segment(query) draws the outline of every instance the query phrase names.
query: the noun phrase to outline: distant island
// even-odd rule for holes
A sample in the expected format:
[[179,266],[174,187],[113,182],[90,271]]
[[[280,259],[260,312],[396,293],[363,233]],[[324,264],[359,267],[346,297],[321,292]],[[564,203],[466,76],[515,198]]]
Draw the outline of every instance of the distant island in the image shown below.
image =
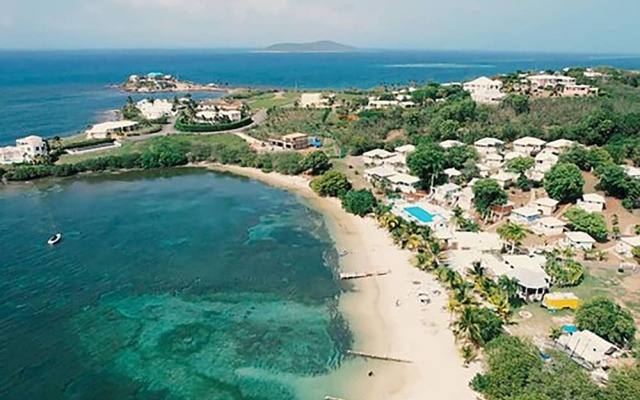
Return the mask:
[[216,91],[226,91],[227,89],[222,88],[213,83],[205,84],[200,84],[192,82],[179,80],[171,75],[167,75],[161,72],[153,72],[142,76],[136,75],[131,75],[125,83],[115,86],[126,92],[144,93],[179,92],[193,92]]
[[294,52],[298,53],[307,52],[353,52],[358,50],[354,47],[332,41],[324,40],[326,41],[321,41],[302,43],[282,43],[274,44],[262,50],[265,52]]

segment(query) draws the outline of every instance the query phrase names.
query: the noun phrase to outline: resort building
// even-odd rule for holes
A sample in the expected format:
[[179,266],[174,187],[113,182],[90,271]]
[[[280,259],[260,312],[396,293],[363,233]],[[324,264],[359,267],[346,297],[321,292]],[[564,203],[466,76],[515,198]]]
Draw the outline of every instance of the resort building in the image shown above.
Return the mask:
[[136,107],[140,112],[144,118],[150,120],[154,120],[175,115],[174,107],[172,102],[166,99],[143,99],[136,104]]
[[560,85],[576,85],[576,79],[574,78],[561,75],[552,75],[544,74],[542,75],[536,75],[530,76],[526,78],[530,83],[533,88],[537,88],[554,87]]
[[632,237],[620,237],[616,246],[616,250],[618,253],[627,257],[633,257],[632,249],[636,247],[640,246],[640,236],[634,236]]
[[509,219],[511,222],[524,225],[530,225],[534,223],[539,219],[541,213],[538,209],[528,206],[523,207],[512,210]]
[[596,242],[590,235],[584,232],[579,231],[577,232],[568,232],[565,234],[566,238],[566,245],[574,249],[579,250],[591,250]]
[[498,169],[499,168],[503,165],[503,160],[504,162],[503,156],[498,153],[489,153],[491,154],[487,154],[484,160],[484,164],[494,169]]
[[32,135],[27,137],[16,140],[16,146],[9,146],[0,148],[0,164],[16,164],[32,162],[39,156],[44,156],[48,155],[48,148],[46,142],[39,136]]
[[503,260],[508,268],[504,274],[510,278],[518,280],[518,295],[526,301],[541,301],[550,288],[550,279],[543,267],[546,263],[546,257],[538,255],[528,256],[530,255],[504,255]]
[[547,216],[554,214],[557,209],[559,202],[556,200],[546,197],[544,198],[538,198],[532,202],[531,207],[535,208],[540,211],[542,215]]
[[417,189],[416,188],[420,181],[420,179],[416,177],[402,173],[397,173],[397,174],[387,177],[387,179],[390,184],[390,189],[394,191],[399,192],[410,194],[416,193]]
[[408,144],[406,145],[400,146],[395,148],[394,151],[399,154],[405,156],[415,151],[416,147],[414,145]]
[[499,149],[504,145],[504,141],[494,138],[487,137],[489,138],[484,138],[479,140],[474,143],[475,148],[480,155],[485,155],[494,153],[498,153]]
[[364,170],[364,176],[367,181],[373,184],[383,182],[388,178],[393,175],[398,174],[395,170],[389,166],[385,165],[381,165],[376,167]]
[[560,154],[565,151],[569,150],[574,144],[574,142],[570,140],[564,139],[559,139],[554,141],[547,143],[545,147],[550,150],[554,153],[556,154]]
[[283,136],[278,139],[270,139],[270,143],[272,146],[279,147],[289,150],[301,150],[310,147],[309,136],[301,133],[294,133]]
[[301,96],[300,107],[305,108],[326,108],[329,104],[329,99],[325,97],[322,93],[303,93]]
[[542,302],[542,306],[551,310],[560,310],[567,309],[578,310],[580,303],[579,298],[573,293],[557,292],[559,293],[547,293],[544,298]]
[[513,150],[524,155],[531,155],[535,153],[540,152],[546,143],[545,141],[534,137],[524,137],[519,139],[518,139],[513,142]]
[[120,121],[116,121],[106,122],[94,125],[86,131],[87,137],[89,139],[102,139],[107,138],[114,134],[116,135],[125,134],[128,132],[131,132],[137,129],[139,125],[139,123],[135,121],[125,120]]
[[586,97],[590,95],[598,95],[598,89],[590,86],[591,85],[568,84],[563,87],[562,96],[565,97]]
[[518,177],[516,174],[508,172],[504,172],[502,171],[497,174],[490,177],[494,180],[501,186],[501,188],[505,189],[516,181]]
[[589,212],[602,212],[606,205],[606,201],[604,197],[595,193],[588,193],[583,195],[583,199],[577,201],[577,206]]
[[609,360],[615,357],[615,354],[620,351],[618,347],[588,330],[583,330],[570,334],[566,334],[561,336],[555,341],[555,345],[584,367],[589,369],[602,368],[608,368]]
[[640,179],[640,168],[639,168],[632,166],[626,165],[622,165],[621,167],[626,173],[629,177],[636,179]]
[[479,174],[481,177],[485,178],[489,177],[492,171],[492,168],[489,166],[485,164],[480,163],[475,166],[478,168]]
[[475,196],[473,192],[472,186],[468,186],[463,188],[458,196],[457,200],[451,205],[453,207],[458,206],[464,210],[469,211],[473,211],[474,207],[474,202]]
[[397,154],[390,152],[383,149],[376,149],[364,153],[363,158],[364,164],[368,166],[373,165],[382,165],[386,159],[389,159]]
[[404,202],[399,202],[395,203],[392,212],[396,215],[409,221],[413,221],[421,225],[429,226],[439,237],[452,237],[452,230],[450,223],[451,213],[443,208],[428,202],[423,201],[418,203],[413,204]]
[[534,168],[538,171],[542,173],[549,171],[552,167],[558,163],[559,159],[557,155],[550,150],[543,150],[535,156],[535,164]]
[[401,154],[394,154],[394,155],[390,157],[383,160],[383,165],[389,166],[399,173],[408,173],[409,169],[406,163],[406,157]]
[[439,144],[442,148],[447,149],[458,146],[462,146],[465,144],[464,143],[457,140],[446,140],[439,143]]
[[560,235],[563,233],[566,223],[554,217],[544,217],[539,219],[532,225],[532,230],[537,234],[548,237]]
[[452,183],[449,183],[439,186],[432,187],[431,190],[430,198],[437,202],[442,203],[450,203],[454,201],[460,195],[461,191],[461,187],[456,184]]
[[472,99],[476,102],[489,104],[496,103],[503,99],[507,95],[501,92],[504,84],[498,80],[493,80],[486,77],[481,77],[463,84],[463,89],[470,94]]
[[525,157],[523,154],[513,151],[509,151],[504,154],[504,160],[507,161],[518,158]]

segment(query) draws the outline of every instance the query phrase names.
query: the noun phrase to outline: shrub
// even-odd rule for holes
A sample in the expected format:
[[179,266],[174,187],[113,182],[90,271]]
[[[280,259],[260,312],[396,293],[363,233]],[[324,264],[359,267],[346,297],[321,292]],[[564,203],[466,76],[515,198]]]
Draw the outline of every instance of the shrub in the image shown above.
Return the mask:
[[318,194],[321,196],[337,197],[345,194],[350,190],[352,186],[345,175],[337,171],[331,170],[326,172],[322,175],[314,179],[310,184],[311,188]]
[[358,191],[350,190],[342,197],[342,207],[348,212],[362,217],[372,212],[375,208],[377,204],[377,200],[373,195],[370,190],[360,190]]
[[600,242],[606,242],[608,235],[608,231],[605,219],[601,214],[594,213],[590,213],[578,207],[572,207],[564,213],[564,217],[569,221],[569,228],[576,231],[586,232],[595,239]]
[[629,311],[623,308],[608,298],[598,297],[584,303],[578,310],[576,314],[576,320],[580,329],[586,329],[591,331],[605,339],[620,346],[628,346],[635,337],[636,329],[634,319]]

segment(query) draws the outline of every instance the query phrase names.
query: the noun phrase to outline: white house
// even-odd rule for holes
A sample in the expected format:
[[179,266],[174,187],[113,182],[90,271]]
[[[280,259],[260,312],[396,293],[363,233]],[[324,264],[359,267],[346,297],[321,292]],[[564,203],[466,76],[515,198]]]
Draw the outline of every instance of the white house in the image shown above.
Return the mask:
[[382,164],[393,168],[396,172],[401,173],[408,173],[409,171],[406,162],[406,157],[401,154],[395,154],[387,159],[382,160]]
[[531,206],[539,210],[543,216],[549,216],[553,214],[557,209],[559,202],[556,200],[546,197],[544,198],[539,198],[533,201]]
[[538,209],[528,206],[523,207],[512,210],[509,219],[511,222],[524,225],[530,225],[534,223],[539,219],[541,213]]
[[379,165],[383,164],[384,160],[392,157],[397,154],[390,152],[383,149],[376,149],[364,153],[363,156],[364,164],[368,166],[369,165]]
[[439,144],[442,148],[447,149],[458,146],[462,146],[465,144],[464,143],[457,140],[446,140],[439,143]]
[[489,177],[492,171],[492,168],[489,166],[485,164],[483,164],[479,163],[481,164],[476,164],[477,169],[478,167],[479,175],[484,178],[485,178]]
[[402,103],[397,100],[380,100],[379,98],[375,97],[370,97],[369,99],[367,108],[372,109],[382,109],[392,107],[397,107],[401,105],[401,104]]
[[467,211],[472,211],[474,207],[474,203],[473,203],[475,196],[473,190],[471,186],[467,186],[461,190],[456,201],[452,205],[452,207],[458,206]]
[[635,167],[633,166],[625,165],[621,165],[621,167],[626,173],[629,177],[636,179],[640,179],[640,168]]
[[492,168],[496,169],[500,168],[503,164],[503,156],[497,153],[490,153],[492,154],[487,154],[484,161],[484,164]]
[[301,96],[300,107],[305,108],[322,108],[327,107],[329,100],[324,97],[322,93],[303,93]]
[[566,238],[566,244],[572,248],[576,249],[587,250],[591,250],[596,241],[588,234],[584,232],[579,231],[577,232],[568,232],[565,234]]
[[149,120],[153,120],[171,116],[175,115],[175,111],[172,102],[166,99],[143,99],[136,104],[136,108],[139,110],[143,117]]
[[448,168],[443,171],[449,180],[452,180],[461,176],[462,176],[462,172],[454,168]]
[[92,139],[100,139],[109,137],[112,134],[120,134],[132,131],[136,129],[139,125],[139,123],[135,121],[123,120],[121,121],[116,121],[106,122],[94,125],[86,131],[87,138]]
[[543,267],[546,263],[546,257],[538,255],[528,256],[530,255],[504,255],[503,260],[508,268],[504,274],[510,278],[516,279],[518,283],[518,295],[526,301],[541,301],[550,288],[550,279]]
[[538,152],[542,150],[542,149],[546,143],[545,141],[534,137],[525,137],[518,139],[513,142],[513,150],[524,155],[531,155]]
[[564,139],[560,139],[553,141],[546,144],[545,148],[549,149],[550,150],[556,154],[560,154],[565,151],[569,150],[574,144],[574,142],[570,140]]
[[395,170],[389,166],[385,165],[381,165],[376,167],[364,170],[364,176],[366,180],[372,183],[379,182],[384,180],[393,175],[398,174]]
[[539,219],[533,224],[532,229],[537,234],[550,237],[560,235],[563,233],[566,223],[554,217],[544,217]]
[[40,137],[33,135],[16,140],[16,146],[9,146],[0,148],[0,164],[16,164],[32,162],[39,156],[46,156],[48,153],[48,148],[45,141]]
[[609,368],[608,361],[619,351],[618,347],[602,338],[590,331],[586,330],[582,330],[569,335],[568,334],[562,335],[556,340],[556,344],[566,353],[571,357],[580,359],[586,362],[593,368]]
[[576,79],[574,78],[561,75],[553,75],[544,74],[540,75],[533,75],[526,78],[530,83],[533,88],[543,88],[549,86],[554,87],[560,85],[569,85],[576,84]]
[[627,257],[631,257],[633,256],[632,252],[632,248],[640,246],[640,236],[635,236],[631,237],[620,237],[616,246],[616,250],[618,253]]
[[504,160],[507,161],[518,158],[525,157],[524,155],[518,152],[512,151],[508,152],[507,151],[504,155]]
[[517,181],[518,176],[516,174],[502,171],[490,177],[493,179],[498,182],[498,183],[503,189]]
[[416,185],[420,182],[419,178],[409,175],[400,173],[387,177],[390,184],[390,189],[394,191],[399,191],[405,193],[416,193]]
[[416,147],[414,145],[408,144],[406,145],[401,146],[394,148],[395,152],[404,156],[406,156],[411,153],[415,151]]
[[453,201],[457,198],[461,191],[461,187],[459,185],[452,183],[448,183],[443,185],[432,187],[431,190],[430,198],[436,201],[444,203],[448,203]]
[[495,153],[497,153],[500,147],[504,145],[503,141],[496,138],[487,137],[479,140],[474,143],[475,148],[479,154],[484,155]]
[[559,160],[558,156],[551,151],[545,149],[536,155],[535,160],[535,164],[534,168],[538,171],[544,173],[550,170],[553,166],[557,164]]
[[505,94],[501,92],[504,83],[498,80],[493,80],[486,77],[481,77],[463,84],[463,89],[470,94],[473,100],[480,103],[494,103],[498,102],[506,96]]
[[577,201],[577,206],[589,212],[602,212],[606,205],[606,201],[604,197],[595,193],[588,193],[583,195],[583,199]]

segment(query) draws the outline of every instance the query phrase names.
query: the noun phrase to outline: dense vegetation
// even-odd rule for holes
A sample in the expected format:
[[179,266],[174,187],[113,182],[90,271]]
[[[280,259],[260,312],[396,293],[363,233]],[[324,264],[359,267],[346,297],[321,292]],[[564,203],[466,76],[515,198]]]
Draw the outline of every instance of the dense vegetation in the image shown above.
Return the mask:
[[629,345],[634,339],[636,331],[635,322],[630,312],[608,298],[598,297],[584,303],[578,310],[576,314],[576,321],[580,329],[586,329],[591,331],[611,342],[620,346],[625,347]]
[[582,196],[583,192],[583,188],[585,181],[581,174],[580,170],[576,165],[568,163],[559,163],[552,167],[544,176],[544,187],[550,197],[562,203],[567,203],[574,202]]
[[601,214],[588,212],[578,207],[571,207],[564,213],[564,217],[568,220],[568,227],[574,231],[581,231],[586,233],[593,237],[597,242],[605,242],[609,234],[604,216]]
[[191,132],[195,133],[210,132],[219,132],[237,129],[245,127],[251,124],[254,120],[250,117],[247,117],[238,121],[233,122],[213,124],[193,123],[186,121],[184,115],[181,114],[177,119],[174,126],[176,130],[183,132]]

